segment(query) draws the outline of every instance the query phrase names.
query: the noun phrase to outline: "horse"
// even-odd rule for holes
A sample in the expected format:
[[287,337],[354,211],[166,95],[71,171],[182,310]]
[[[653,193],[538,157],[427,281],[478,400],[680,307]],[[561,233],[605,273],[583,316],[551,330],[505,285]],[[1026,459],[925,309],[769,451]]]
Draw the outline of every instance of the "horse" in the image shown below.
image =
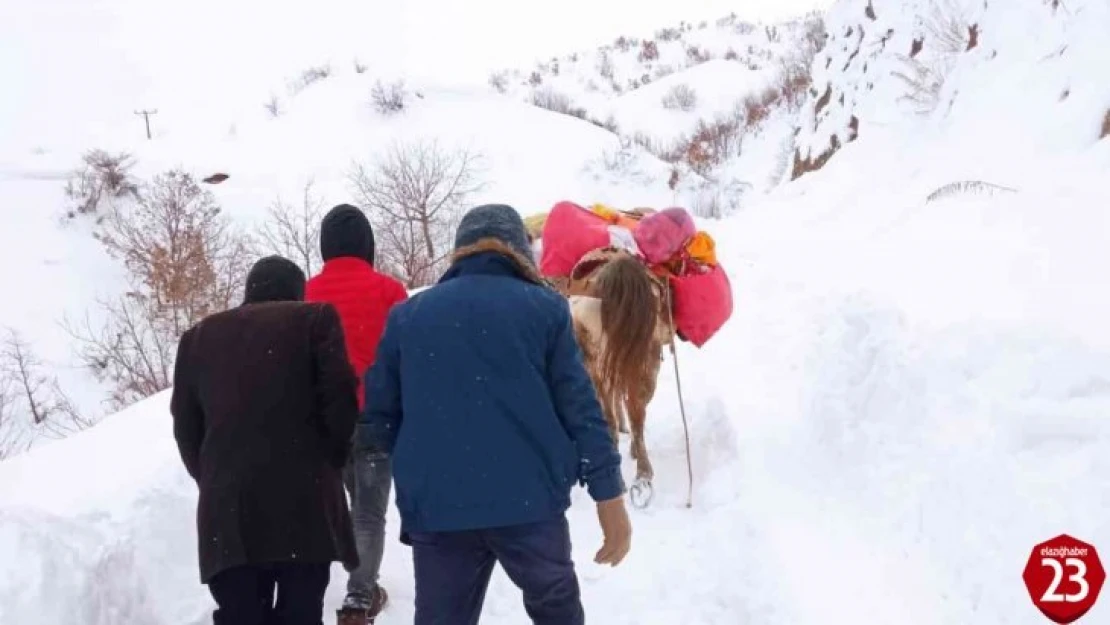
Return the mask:
[[650,499],[654,471],[647,450],[644,437],[647,407],[654,396],[664,348],[675,339],[668,310],[671,300],[668,283],[656,276],[634,255],[619,248],[604,248],[590,253],[579,262],[569,278],[556,286],[569,300],[575,334],[614,441],[619,441],[619,433],[631,431],[631,455],[637,464],[636,481],[630,493],[637,508],[645,506]]

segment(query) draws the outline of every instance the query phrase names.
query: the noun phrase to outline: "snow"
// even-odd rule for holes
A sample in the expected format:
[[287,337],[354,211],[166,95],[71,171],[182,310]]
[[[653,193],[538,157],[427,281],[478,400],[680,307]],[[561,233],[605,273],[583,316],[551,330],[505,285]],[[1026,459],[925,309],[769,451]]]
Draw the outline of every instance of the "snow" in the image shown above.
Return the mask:
[[[617,624],[849,624],[865,616],[876,623],[1043,623],[1019,578],[1031,546],[1065,531],[1097,546],[1110,545],[1110,331],[1105,269],[1110,263],[1109,140],[1097,137],[1110,93],[1096,78],[1106,66],[1110,10],[1097,0],[1071,0],[1055,14],[1044,2],[990,2],[966,5],[981,31],[978,47],[952,60],[936,111],[918,115],[896,101],[899,83],[887,71],[898,61],[869,45],[852,63],[859,71],[824,73],[825,56],[815,61],[816,94],[802,111],[797,147],[821,151],[837,132],[843,147],[819,170],[770,190],[782,145],[794,140],[790,118],[776,117],[729,170],[760,184],[742,209],[725,219],[698,221],[713,237],[733,285],[736,308],[731,321],[701,350],[680,343],[678,353],[695,477],[692,509],[685,509],[686,458],[671,356],[667,356],[648,418],[648,449],[657,475],[651,508],[633,511],[633,551],[619,568],[600,568],[591,560],[602,539],[589,498],[577,489],[569,517],[589,620]],[[195,489],[179,464],[164,393],[130,407],[85,432],[0,463],[0,623],[199,625],[208,621],[212,603],[197,579],[194,520]],[[312,175],[328,195],[342,197],[352,158],[371,158],[394,139],[426,136],[484,152],[490,185],[479,199],[511,202],[528,215],[564,198],[631,206],[690,201],[666,188],[667,165],[639,151],[623,175],[598,165],[620,147],[617,136],[584,121],[527,106],[517,91],[501,96],[481,86],[413,81],[421,95],[403,115],[385,119],[368,108],[365,94],[377,75],[338,74],[292,98],[284,116],[270,120],[262,110],[237,118],[234,137],[219,128],[169,127],[156,142],[125,143],[148,173],[181,162],[194,170],[225,170],[233,177],[213,190],[235,218],[250,221],[274,195],[294,193]],[[56,308],[78,309],[118,271],[79,230],[55,224],[61,172],[86,145],[76,144],[37,155],[21,152],[0,159],[4,220],[1,260],[42,297],[5,300],[0,322],[20,325],[60,360],[66,340],[48,326]],[[865,16],[866,1],[840,0],[828,16],[830,68],[843,67],[862,24],[894,29],[890,49],[907,51],[928,3],[873,0],[879,25]],[[741,95],[749,71],[714,60],[618,98],[598,98],[591,106],[612,106],[625,123],[663,124],[658,96],[664,80],[688,82],[701,94]],[[396,541],[397,511],[390,507],[383,580],[394,600],[379,624],[412,622],[411,553]],[[527,623],[516,588],[498,570],[487,598],[483,623]],[[959,181],[980,181],[1008,189],[953,192],[929,199],[940,188]],[[327,599],[328,612],[340,602],[345,578],[337,565]],[[1082,622],[1105,622],[1110,614],[1104,597]],[[826,80],[833,95],[819,119],[812,116]],[[861,120],[858,140],[843,134],[852,115]],[[46,207],[11,217],[14,205]]]

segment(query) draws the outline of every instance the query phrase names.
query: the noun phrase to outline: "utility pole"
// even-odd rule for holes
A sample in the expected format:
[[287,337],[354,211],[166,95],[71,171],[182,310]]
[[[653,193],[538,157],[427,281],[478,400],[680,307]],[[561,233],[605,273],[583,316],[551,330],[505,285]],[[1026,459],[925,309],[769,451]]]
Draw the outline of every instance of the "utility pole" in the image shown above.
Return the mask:
[[147,110],[135,111],[135,115],[141,115],[144,117],[146,129],[146,134],[149,141],[152,138],[149,119],[151,115],[156,114],[159,112],[155,109],[156,110]]

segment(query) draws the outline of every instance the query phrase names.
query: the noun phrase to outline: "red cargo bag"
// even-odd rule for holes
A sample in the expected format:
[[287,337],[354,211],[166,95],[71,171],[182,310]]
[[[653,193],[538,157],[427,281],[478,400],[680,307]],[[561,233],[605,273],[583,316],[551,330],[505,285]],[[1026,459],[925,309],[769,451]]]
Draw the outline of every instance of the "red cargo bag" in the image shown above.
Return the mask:
[[658,264],[668,261],[677,254],[696,233],[696,226],[686,210],[678,207],[671,207],[644,217],[633,231],[635,241],[640,251],[649,264]]
[[545,220],[542,235],[542,250],[540,264],[541,275],[552,277],[567,277],[581,258],[590,251],[608,246],[611,241],[608,221],[584,207],[568,201],[556,203]]
[[715,335],[730,317],[733,310],[733,301],[730,283],[721,265],[709,266],[706,273],[695,272],[684,276],[671,276],[670,280],[673,288],[673,312],[676,329],[683,338],[700,348]]

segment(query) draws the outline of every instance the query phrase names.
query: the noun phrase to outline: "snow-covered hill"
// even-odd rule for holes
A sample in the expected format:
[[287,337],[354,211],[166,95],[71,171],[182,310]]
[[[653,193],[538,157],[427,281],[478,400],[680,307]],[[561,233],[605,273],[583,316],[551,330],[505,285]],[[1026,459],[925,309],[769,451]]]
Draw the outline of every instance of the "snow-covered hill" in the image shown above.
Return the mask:
[[[1099,546],[1110,543],[1110,423],[1110,298],[1105,293],[1110,254],[1109,137],[1110,92],[1102,81],[1110,11],[1102,0],[992,0],[966,4],[967,25],[976,25],[977,45],[947,61],[937,107],[923,116],[898,100],[904,82],[891,74],[936,8],[945,16],[957,3],[839,0],[828,16],[829,43],[815,61],[813,86],[797,138],[799,159],[817,159],[838,135],[841,148],[818,167],[722,220],[703,220],[732,279],[737,312],[705,349],[679,348],[696,480],[693,509],[686,510],[682,429],[669,356],[648,419],[648,445],[657,473],[653,507],[633,513],[634,551],[619,569],[599,569],[589,562],[601,536],[585,493],[577,492],[570,515],[589,619],[607,623],[838,625],[868,621],[906,625],[1043,623],[1020,580],[1031,546],[1064,531]],[[175,456],[164,394],[140,403],[81,434],[0,464],[0,623],[195,624],[205,623],[211,602],[195,577],[194,491]],[[528,105],[526,91],[499,97],[484,86],[467,89],[412,85],[423,94],[403,116],[382,120],[363,106],[370,77],[337,75],[304,91],[281,118],[240,120],[234,137],[169,136],[136,154],[152,171],[182,160],[199,171],[227,170],[233,177],[215,189],[227,208],[249,219],[278,190],[296,191],[309,172],[340,196],[347,162],[391,137],[432,132],[480,146],[493,156],[487,195],[534,212],[561,198],[661,205],[674,200],[661,161],[635,151],[645,178],[596,179],[586,164],[621,143],[615,135],[584,121]],[[383,578],[396,600],[381,624],[412,622],[411,554],[394,540],[398,520],[391,508]],[[516,591],[498,571],[486,603],[489,623],[527,622]],[[732,66],[705,63],[680,76],[700,93],[729,95]],[[646,90],[605,100],[626,122],[663,114]],[[792,140],[792,117],[784,114],[759,132]],[[22,178],[19,193],[57,194],[57,184]],[[19,160],[23,172],[56,172],[45,156]],[[1110,612],[1103,598],[1082,622],[1104,622]],[[24,279],[30,292],[52,275],[32,268]],[[27,241],[10,264],[43,256]],[[51,233],[60,249],[79,232]],[[767,154],[743,156],[770,170]],[[335,606],[342,585],[336,580],[327,597]],[[934,55],[927,37],[918,58]],[[90,261],[79,270],[100,276]]]

